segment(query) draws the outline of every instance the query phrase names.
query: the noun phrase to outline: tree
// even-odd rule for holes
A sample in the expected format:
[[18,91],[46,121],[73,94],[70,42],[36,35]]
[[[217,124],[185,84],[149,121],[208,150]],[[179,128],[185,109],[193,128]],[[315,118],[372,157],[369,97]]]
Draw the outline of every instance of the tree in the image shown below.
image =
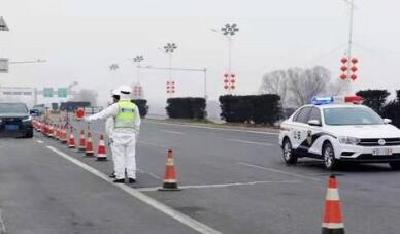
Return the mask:
[[75,94],[71,100],[72,101],[79,101],[90,102],[92,106],[98,105],[97,104],[97,99],[98,95],[97,91],[88,89],[82,89],[78,91],[76,95]]
[[333,96],[341,94],[343,90],[343,85],[340,84],[338,80],[332,81],[329,70],[321,66],[316,66],[310,69],[292,68],[285,70],[279,70],[273,71],[264,75],[260,89],[260,93],[265,94],[278,94],[281,98],[281,103],[283,107],[297,107],[309,103],[313,96],[322,95],[329,95]]
[[390,94],[387,90],[363,90],[356,93],[357,96],[361,96],[364,100],[363,104],[368,106],[370,107],[377,112],[377,113],[382,115],[383,113],[387,98]]
[[280,96],[282,106],[287,106],[288,104],[288,80],[287,71],[283,70],[276,70],[271,72],[264,75],[262,79],[262,83],[260,88],[259,91],[261,94],[275,94]]

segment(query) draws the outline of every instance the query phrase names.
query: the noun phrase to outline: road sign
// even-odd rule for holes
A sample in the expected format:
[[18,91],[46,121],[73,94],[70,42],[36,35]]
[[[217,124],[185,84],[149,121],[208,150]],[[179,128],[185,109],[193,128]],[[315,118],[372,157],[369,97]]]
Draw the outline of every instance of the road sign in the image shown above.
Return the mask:
[[9,31],[9,29],[2,16],[0,16],[0,31]]
[[43,97],[53,97],[54,95],[54,89],[52,88],[44,88],[43,91]]
[[4,58],[0,58],[0,73],[8,73],[8,66],[9,62],[8,59]]
[[68,96],[68,92],[67,88],[58,88],[58,92],[57,93],[58,97],[62,98],[66,98]]

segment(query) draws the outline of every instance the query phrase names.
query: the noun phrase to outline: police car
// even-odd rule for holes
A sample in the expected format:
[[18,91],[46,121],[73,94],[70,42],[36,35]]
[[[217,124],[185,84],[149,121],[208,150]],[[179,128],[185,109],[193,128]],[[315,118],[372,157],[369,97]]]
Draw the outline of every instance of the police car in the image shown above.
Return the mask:
[[303,106],[297,110],[288,120],[284,121],[281,125],[279,136],[279,143],[282,149],[282,159],[288,164],[297,164],[298,158],[305,157],[315,158],[323,160],[325,167],[332,170],[338,167],[338,165],[344,162],[377,163],[389,163],[393,169],[400,169],[400,130],[391,124],[391,120],[387,119],[383,119],[374,111],[366,106],[354,103],[359,103],[363,100],[357,96],[349,97],[316,97],[312,99],[312,104]]

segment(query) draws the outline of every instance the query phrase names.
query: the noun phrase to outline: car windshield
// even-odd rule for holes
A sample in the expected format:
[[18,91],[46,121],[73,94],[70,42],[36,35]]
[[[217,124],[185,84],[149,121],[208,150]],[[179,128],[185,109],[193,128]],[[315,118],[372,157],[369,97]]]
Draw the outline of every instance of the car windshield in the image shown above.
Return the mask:
[[27,113],[27,106],[26,108],[25,104],[19,103],[0,103],[0,113]]
[[341,125],[377,125],[384,124],[383,121],[379,115],[371,109],[362,107],[344,107],[340,108],[328,108],[324,109],[325,124],[338,126]]

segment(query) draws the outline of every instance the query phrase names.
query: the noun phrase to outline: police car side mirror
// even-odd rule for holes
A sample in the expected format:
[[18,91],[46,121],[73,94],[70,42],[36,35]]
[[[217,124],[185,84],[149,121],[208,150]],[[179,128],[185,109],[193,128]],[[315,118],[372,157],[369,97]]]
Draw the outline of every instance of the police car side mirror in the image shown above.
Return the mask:
[[385,119],[383,120],[384,124],[391,124],[392,122],[392,120],[390,119]]
[[316,126],[321,127],[322,125],[320,121],[318,120],[310,120],[309,122],[308,120],[308,125],[312,126]]

